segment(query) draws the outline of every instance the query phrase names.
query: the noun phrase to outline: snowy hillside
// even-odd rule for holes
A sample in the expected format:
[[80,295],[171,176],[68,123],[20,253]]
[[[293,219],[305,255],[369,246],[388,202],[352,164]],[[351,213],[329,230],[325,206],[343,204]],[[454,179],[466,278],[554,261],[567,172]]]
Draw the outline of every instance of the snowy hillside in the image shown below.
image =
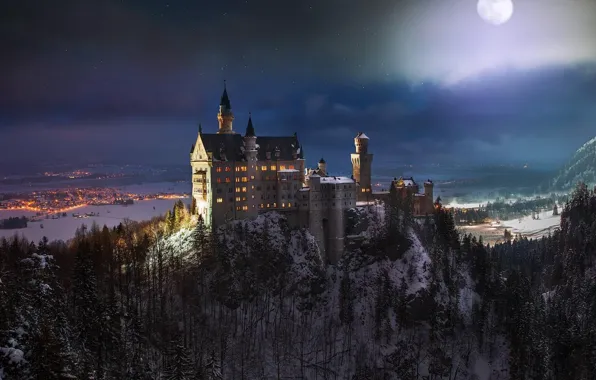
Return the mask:
[[596,185],[596,137],[587,142],[575,152],[573,156],[565,165],[551,183],[551,190],[566,190],[573,189],[578,182],[582,181],[591,186]]
[[[419,376],[427,376],[435,364],[428,354],[433,347],[426,336],[431,332],[425,327],[433,317],[432,312],[441,313],[453,306],[464,321],[469,321],[474,303],[479,301],[472,288],[474,284],[467,273],[452,274],[460,279],[454,296],[445,284],[436,283],[431,273],[433,264],[429,253],[414,230],[407,230],[412,245],[399,260],[377,258],[363,265],[358,252],[347,253],[338,266],[324,268],[314,239],[307,230],[291,230],[281,215],[274,213],[260,215],[256,220],[236,221],[220,230],[219,240],[226,246],[221,262],[210,277],[211,286],[221,290],[218,299],[228,306],[207,319],[211,330],[222,329],[221,321],[232,321],[241,316],[244,322],[238,325],[226,324],[227,370],[224,378],[298,378],[313,379],[328,375],[338,379],[350,379],[365,367],[380,368],[401,355],[416,363]],[[454,341],[448,356],[453,358],[448,367],[453,379],[463,379],[473,375],[486,380],[491,368],[488,362],[499,371],[505,366],[501,360],[485,358],[477,352],[464,352],[459,341]],[[366,225],[361,233],[366,241],[378,233],[379,225]],[[372,207],[356,211],[361,217],[371,213],[377,221],[382,212]],[[284,297],[270,297],[269,291],[282,285]],[[263,337],[255,346],[247,346],[247,336]],[[401,378],[396,372],[392,379],[408,378],[411,367],[404,367]],[[418,343],[418,350],[405,355],[404,348]],[[267,262],[256,266],[251,264],[256,257]],[[268,323],[258,323],[267,314]]]

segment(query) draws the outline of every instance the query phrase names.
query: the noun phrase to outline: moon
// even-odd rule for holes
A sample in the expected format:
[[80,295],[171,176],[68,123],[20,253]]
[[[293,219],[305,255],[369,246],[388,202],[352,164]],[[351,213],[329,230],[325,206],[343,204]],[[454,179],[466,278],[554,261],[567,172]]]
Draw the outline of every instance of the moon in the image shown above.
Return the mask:
[[500,25],[506,23],[511,17],[513,13],[514,8],[512,0],[478,0],[477,7],[477,11],[481,18],[485,20],[485,21],[494,25]]

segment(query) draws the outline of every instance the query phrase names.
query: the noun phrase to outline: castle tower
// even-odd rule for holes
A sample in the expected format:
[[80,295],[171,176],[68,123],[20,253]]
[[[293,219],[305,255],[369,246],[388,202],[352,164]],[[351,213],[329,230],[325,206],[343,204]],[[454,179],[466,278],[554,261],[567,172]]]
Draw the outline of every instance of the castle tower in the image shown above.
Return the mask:
[[321,158],[318,164],[318,168],[321,176],[326,176],[327,174],[327,168],[326,161],[322,158]]
[[433,190],[434,186],[433,182],[429,179],[428,180],[424,182],[424,190],[425,200],[424,213],[429,213],[429,214],[433,212],[434,204],[434,197]]
[[249,113],[249,117],[248,124],[246,130],[245,136],[243,137],[244,145],[244,154],[247,161],[253,162],[257,161],[257,156],[256,139],[257,139],[252,121],[251,115]]
[[371,177],[372,173],[372,165],[373,155],[368,152],[368,148],[369,138],[363,132],[359,132],[354,140],[355,144],[356,152],[351,154],[351,158],[353,169],[353,177],[360,185],[357,194],[357,201],[368,201],[372,199],[372,181]]
[[224,80],[224,90],[222,95],[220,101],[219,111],[217,116],[218,120],[219,126],[218,134],[233,134],[235,133],[232,126],[234,118],[231,107],[231,104],[227,93],[227,89]]

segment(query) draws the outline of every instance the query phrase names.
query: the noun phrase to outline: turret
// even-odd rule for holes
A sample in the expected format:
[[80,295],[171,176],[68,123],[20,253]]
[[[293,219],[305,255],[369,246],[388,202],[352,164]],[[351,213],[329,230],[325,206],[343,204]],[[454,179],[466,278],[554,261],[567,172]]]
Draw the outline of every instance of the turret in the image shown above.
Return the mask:
[[249,114],[249,118],[247,127],[245,135],[243,139],[244,141],[244,151],[245,157],[247,161],[257,161],[257,156],[256,139],[257,139],[255,131],[250,113]]
[[355,138],[354,139],[356,149],[356,153],[360,153],[364,154],[368,153],[368,146],[369,138],[363,132],[359,132]]
[[427,210],[424,211],[427,213],[432,213],[433,207],[433,199],[434,201],[433,195],[434,197],[433,190],[434,186],[433,182],[429,179],[428,180],[424,182],[424,190],[425,198],[427,201]]
[[357,195],[357,201],[370,201],[372,194],[372,165],[373,155],[368,152],[368,146],[369,138],[363,132],[359,132],[354,140],[356,152],[351,154],[351,158],[353,169],[353,178],[359,183],[359,187]]
[[321,176],[326,176],[327,174],[327,170],[326,161],[322,158],[321,158],[318,164],[318,168]]
[[234,117],[232,112],[231,105],[227,92],[225,81],[224,82],[224,90],[222,95],[220,101],[219,111],[217,116],[218,118],[219,127],[218,134],[234,134],[232,123],[233,124]]

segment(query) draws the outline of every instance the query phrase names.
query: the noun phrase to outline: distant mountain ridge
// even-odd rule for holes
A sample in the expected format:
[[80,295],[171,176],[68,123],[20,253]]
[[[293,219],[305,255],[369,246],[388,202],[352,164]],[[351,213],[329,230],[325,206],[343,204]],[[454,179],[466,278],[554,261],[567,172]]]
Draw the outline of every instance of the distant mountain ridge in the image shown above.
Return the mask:
[[551,190],[568,190],[574,188],[579,181],[583,182],[590,186],[596,185],[596,137],[594,137],[579,148],[554,178],[550,184]]

